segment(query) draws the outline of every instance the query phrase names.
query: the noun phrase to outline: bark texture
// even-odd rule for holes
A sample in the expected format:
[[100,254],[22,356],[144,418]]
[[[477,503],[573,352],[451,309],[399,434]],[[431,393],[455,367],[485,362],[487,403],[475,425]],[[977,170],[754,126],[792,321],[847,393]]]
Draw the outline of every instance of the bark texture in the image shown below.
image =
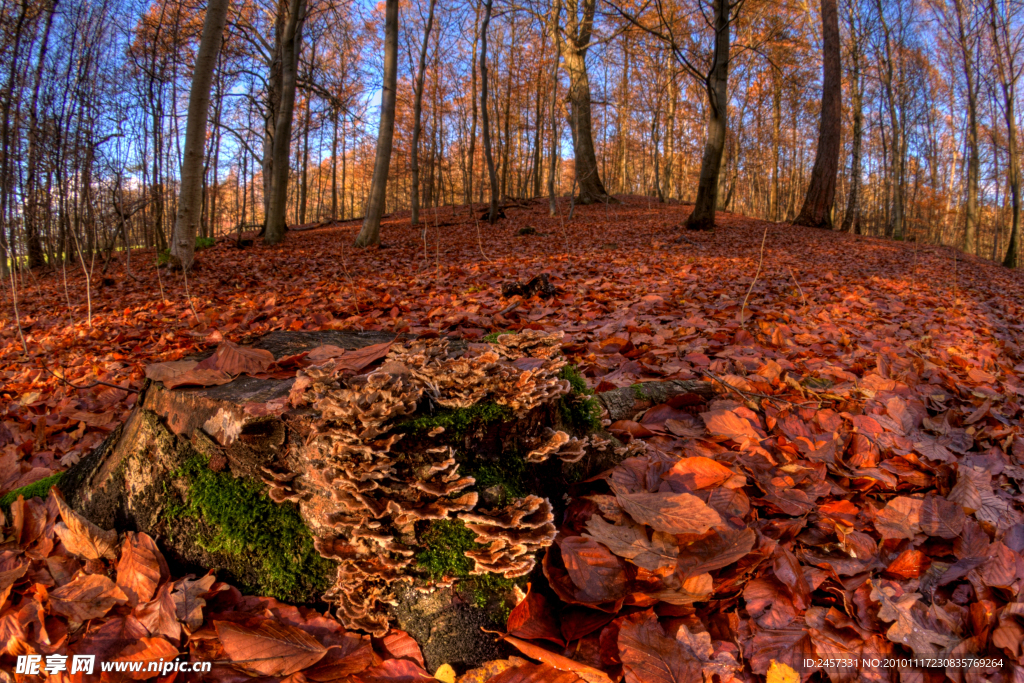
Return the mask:
[[728,75],[730,52],[730,32],[731,24],[729,0],[713,0],[715,36],[712,65],[704,84],[709,102],[709,115],[707,133],[694,208],[684,226],[690,230],[710,230],[714,228],[720,174],[728,124]]
[[[569,109],[567,121],[572,133],[576,181],[578,189],[577,203],[584,204],[607,201],[609,197],[600,178],[592,132],[591,91],[586,62],[586,56],[591,43],[596,0],[567,0],[564,4],[566,15],[564,33],[560,42],[563,65],[569,77],[569,89],[567,95]],[[558,33],[554,38],[558,43]]]
[[202,213],[203,195],[204,156],[212,80],[220,51],[229,2],[225,0],[209,0],[191,85],[177,214],[171,247],[172,260],[184,270],[190,269],[194,260],[195,241]]
[[794,224],[828,229],[832,229],[832,211],[834,203],[839,159],[841,147],[842,111],[841,99],[842,78],[837,0],[821,0],[820,4],[823,32],[823,79],[818,146],[809,184],[802,210],[795,220]]
[[289,162],[292,124],[297,83],[298,64],[302,41],[302,30],[306,13],[306,0],[287,0],[287,18],[284,24],[281,47],[281,87],[279,108],[276,116],[274,132],[271,193],[266,220],[265,239],[269,244],[276,244],[284,239],[286,224],[287,192],[290,166]]
[[385,7],[385,28],[383,78],[380,119],[374,166],[369,196],[362,228],[356,240],[356,246],[363,247],[380,244],[380,221],[384,213],[386,201],[386,190],[392,152],[396,101],[397,77],[398,9],[398,0],[387,0]]

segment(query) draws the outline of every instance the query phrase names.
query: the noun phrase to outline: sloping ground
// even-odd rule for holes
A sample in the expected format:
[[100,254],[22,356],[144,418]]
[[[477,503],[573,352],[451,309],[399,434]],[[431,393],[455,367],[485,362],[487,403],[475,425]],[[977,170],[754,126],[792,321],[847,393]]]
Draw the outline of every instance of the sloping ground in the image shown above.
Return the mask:
[[[4,422],[0,434],[0,492],[30,483],[82,455],[124,416],[135,394],[100,384],[80,391],[59,380],[140,387],[143,366],[212,348],[223,338],[242,343],[270,330],[348,328],[472,336],[507,328],[562,329],[567,334],[565,350],[594,386],[621,386],[658,378],[711,378],[731,385],[697,417],[688,406],[666,404],[611,429],[649,444],[574,504],[545,567],[550,583],[513,612],[512,632],[629,681],[698,680],[704,675],[770,674],[828,672],[833,680],[889,679],[894,667],[864,665],[861,658],[1000,657],[1004,667],[966,671],[897,661],[903,677],[964,680],[1012,676],[1024,634],[1020,591],[1024,577],[1024,526],[1021,522],[1024,445],[1020,424],[1024,377],[1021,312],[1024,277],[947,250],[796,228],[725,215],[714,234],[678,234],[688,207],[663,207],[636,198],[618,206],[579,207],[572,222],[548,218],[544,204],[509,209],[510,219],[492,228],[464,212],[428,211],[425,237],[400,215],[384,225],[385,250],[353,250],[354,225],[294,233],[282,248],[234,249],[228,242],[200,254],[201,268],[184,283],[179,274],[156,272],[147,253],[132,258],[136,281],[112,265],[113,284],[94,290],[92,327],[88,325],[80,275],[25,280],[20,306],[30,356],[25,359],[10,319],[3,329]],[[504,299],[500,287],[544,272],[561,291],[554,299]],[[29,598],[21,583],[0,617],[0,632]],[[523,646],[556,668],[576,667]],[[812,661],[821,658],[858,660],[839,667]]]

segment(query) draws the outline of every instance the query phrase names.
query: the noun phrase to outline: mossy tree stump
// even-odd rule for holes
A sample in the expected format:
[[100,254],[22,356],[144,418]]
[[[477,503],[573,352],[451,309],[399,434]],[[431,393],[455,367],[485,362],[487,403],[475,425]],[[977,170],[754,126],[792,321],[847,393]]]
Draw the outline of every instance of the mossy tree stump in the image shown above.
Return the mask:
[[[598,406],[560,353],[558,337],[528,332],[477,345],[439,340],[393,344],[381,367],[360,376],[345,371],[343,362],[328,361],[285,379],[242,377],[221,386],[169,389],[156,382],[148,384],[130,417],[98,448],[62,477],[58,485],[72,506],[101,527],[146,531],[160,542],[169,560],[181,567],[218,569],[222,578],[249,590],[297,603],[329,602],[348,626],[380,634],[396,621],[419,641],[429,664],[472,664],[502,655],[501,646],[478,627],[501,628],[512,604],[513,585],[524,585],[555,536],[555,524],[568,486],[610,466],[623,456],[621,445],[599,433]],[[270,334],[255,344],[280,358],[327,344],[352,350],[391,340],[390,334],[321,332]]]

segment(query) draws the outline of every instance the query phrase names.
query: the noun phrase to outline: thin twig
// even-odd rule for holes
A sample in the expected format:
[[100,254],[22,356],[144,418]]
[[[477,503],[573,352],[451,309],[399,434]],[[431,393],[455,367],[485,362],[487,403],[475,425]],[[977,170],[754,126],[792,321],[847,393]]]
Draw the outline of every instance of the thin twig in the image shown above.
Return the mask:
[[183,267],[182,272],[184,280],[185,293],[190,307],[196,321],[198,324],[199,320],[198,315],[193,303],[192,298],[189,291],[187,275],[187,269]]
[[769,224],[766,224],[762,240],[760,251],[760,256],[756,273],[747,292],[741,307],[740,323],[742,326],[745,322],[745,308],[754,285],[757,281],[763,264],[764,250]]
[[[104,386],[124,391],[128,393],[139,393],[139,390],[131,387],[124,387],[119,385],[98,380],[86,385],[77,385],[72,382],[61,375],[57,375],[44,364],[41,366],[46,372],[67,385],[77,390],[83,390],[93,388],[97,386]],[[64,370],[62,366],[62,372]]]
[[474,211],[473,215],[475,222],[477,239],[478,243],[478,247],[482,257],[488,262],[493,262],[486,255],[483,249],[482,244],[482,239],[480,229],[480,224],[478,215]]
[[791,267],[787,263],[787,267],[796,286],[800,294],[802,300],[802,304],[806,307],[806,299],[802,289]]
[[815,405],[820,407],[823,401],[811,401],[798,403],[791,400],[769,395],[743,390],[725,381],[725,379],[706,369],[701,369],[700,372],[730,390],[738,394],[741,398],[748,399],[755,397],[785,403],[794,406],[800,406]]
[[497,315],[503,315],[517,308],[521,305],[523,300],[519,298],[519,300],[511,304],[500,311]]

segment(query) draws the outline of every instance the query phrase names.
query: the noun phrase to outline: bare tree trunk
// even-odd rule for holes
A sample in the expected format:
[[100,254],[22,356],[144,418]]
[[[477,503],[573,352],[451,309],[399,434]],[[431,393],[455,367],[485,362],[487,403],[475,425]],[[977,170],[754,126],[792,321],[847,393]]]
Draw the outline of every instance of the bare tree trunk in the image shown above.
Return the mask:
[[706,139],[694,208],[684,226],[690,230],[710,230],[714,228],[719,176],[727,131],[728,77],[731,20],[729,0],[714,0],[715,47],[712,65],[704,84],[709,100],[709,116]]
[[551,133],[551,144],[549,154],[549,171],[547,181],[547,187],[549,198],[549,213],[553,218],[557,213],[556,180],[558,149],[560,143],[557,110],[559,77],[558,73],[560,46],[558,27],[560,22],[561,0],[555,0],[552,8],[551,31],[553,35],[554,57],[551,75],[552,79],[550,109]]
[[413,126],[410,166],[411,174],[411,224],[415,227],[419,222],[419,168],[418,157],[421,128],[422,99],[426,66],[425,62],[433,19],[436,0],[430,0],[419,56],[418,67],[414,89]]
[[481,78],[481,103],[483,144],[490,182],[490,198],[488,214],[488,221],[492,224],[498,219],[498,195],[499,189],[491,145],[488,108],[487,104],[488,86],[488,74],[486,62],[487,54],[487,32],[490,20],[492,8],[492,0],[484,0],[484,15],[481,30],[480,70]]
[[[996,0],[989,0],[989,24],[998,76],[1004,102],[1003,111],[1008,134],[1007,138],[1008,156],[1007,170],[1011,199],[1011,227],[1006,254],[1002,264],[1007,268],[1017,268],[1019,264],[1019,252],[1021,203],[1021,178],[1019,153],[1017,145],[1017,130],[1015,114],[1015,99],[1017,82],[1020,72],[1018,67],[1016,50],[1019,43],[1019,33],[1012,32],[1010,16],[1000,16],[1000,10]],[[1008,11],[1004,4],[1003,10]]]
[[476,137],[478,113],[477,90],[477,55],[478,33],[480,13],[480,4],[476,2],[474,28],[474,38],[471,65],[471,124],[468,151],[468,166],[465,197],[467,206],[472,210],[474,177],[474,165],[476,145]]
[[860,235],[860,215],[861,162],[863,131],[863,85],[861,71],[860,37],[858,33],[858,25],[856,13],[856,4],[851,2],[848,18],[848,24],[850,32],[850,73],[852,101],[851,105],[853,122],[852,139],[850,185],[846,210],[841,228],[842,232],[850,232]]
[[264,238],[270,244],[276,244],[283,240],[286,229],[286,214],[291,132],[297,82],[298,60],[302,39],[302,29],[306,13],[306,0],[288,0],[287,8],[288,14],[284,24],[281,46],[281,92],[280,105],[276,116],[273,145],[273,150],[271,194]]
[[841,103],[842,80],[837,0],[820,0],[823,36],[823,81],[818,146],[804,205],[794,224],[832,229],[832,212],[835,195],[839,156],[841,149],[842,108]]
[[203,196],[201,189],[203,174],[203,160],[213,74],[222,43],[223,30],[227,16],[229,0],[209,0],[191,86],[185,144],[181,173],[181,184],[175,225],[171,247],[172,261],[186,271],[193,265],[196,233],[202,209]]
[[[535,117],[536,127],[534,139],[534,146],[532,164],[533,180],[532,197],[541,197],[543,173],[542,165],[543,161],[543,135],[545,126],[543,108],[543,89],[544,79],[542,73],[538,73],[535,106]],[[544,56],[546,49],[546,32],[542,32],[540,58]],[[557,63],[557,50],[554,58]]]
[[675,119],[678,95],[678,87],[675,80],[675,74],[670,74],[668,80],[668,98],[667,129],[665,143],[665,162],[662,183],[661,194],[664,200],[673,198],[673,177],[675,150]]
[[566,0],[566,13],[565,38],[561,43],[563,63],[569,77],[570,84],[567,96],[570,106],[568,122],[572,132],[573,141],[575,173],[579,194],[576,201],[582,204],[607,201],[609,197],[601,181],[593,140],[591,110],[591,92],[586,64],[586,55],[591,43],[596,0]]
[[355,242],[356,246],[364,247],[380,243],[380,221],[385,209],[387,182],[392,150],[395,116],[397,79],[398,7],[398,0],[386,0],[385,15],[384,64],[380,119],[376,152],[370,191],[362,228]]
[[336,108],[333,112],[333,129],[331,153],[331,217],[332,221],[338,221],[338,199],[337,154],[338,132],[338,112]]

